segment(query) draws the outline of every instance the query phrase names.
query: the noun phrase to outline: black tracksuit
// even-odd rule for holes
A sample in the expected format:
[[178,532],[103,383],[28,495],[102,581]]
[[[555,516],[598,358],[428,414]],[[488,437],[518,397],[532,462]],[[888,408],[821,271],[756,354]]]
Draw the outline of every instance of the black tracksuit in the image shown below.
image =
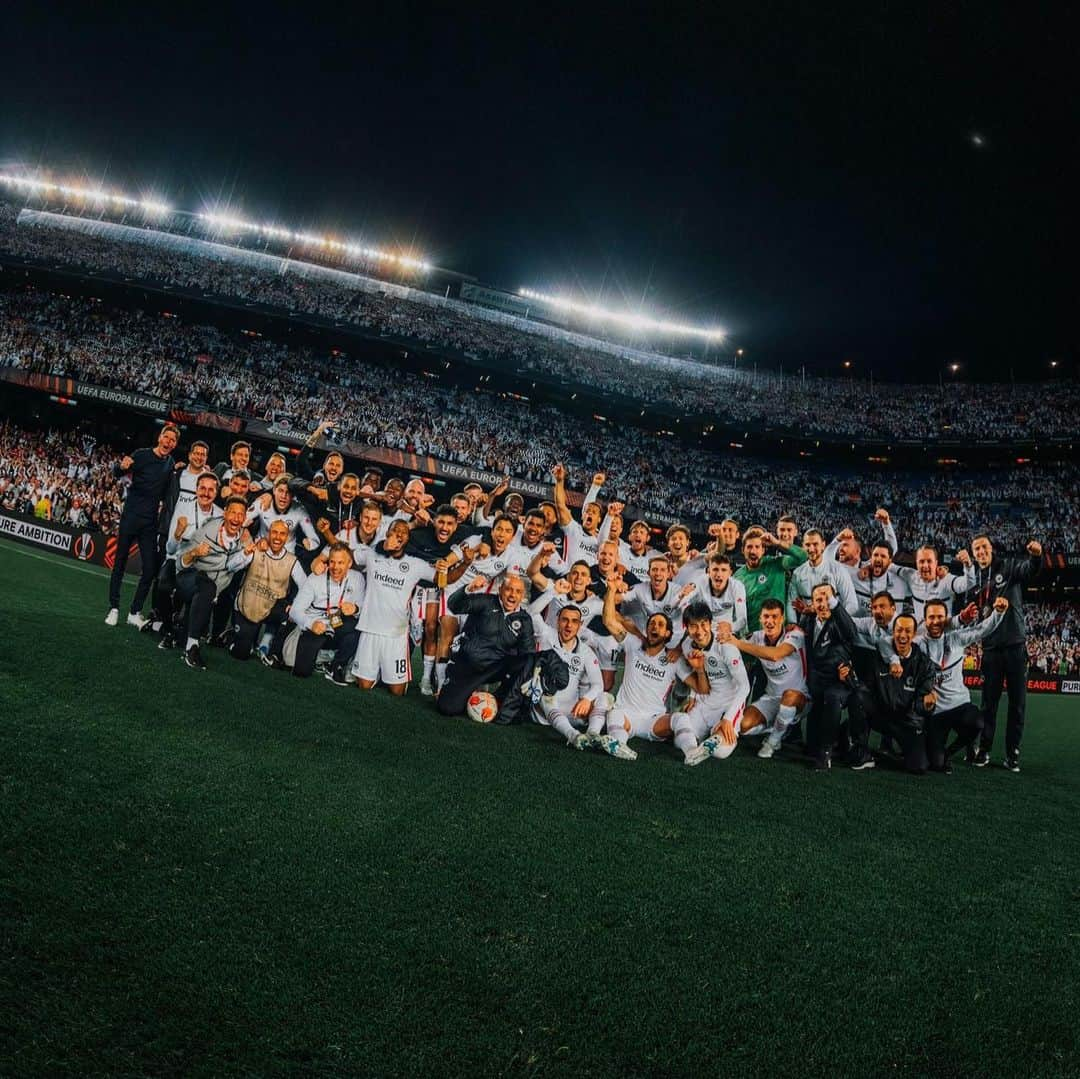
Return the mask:
[[851,712],[851,734],[854,753],[865,753],[870,729],[874,728],[900,743],[906,769],[915,772],[924,772],[927,765],[924,733],[927,713],[922,699],[935,689],[935,666],[922,650],[914,646],[907,658],[899,657],[903,672],[898,678],[892,675],[889,662],[879,655],[876,659],[873,678],[859,690],[859,707]]
[[811,611],[802,615],[799,624],[805,634],[809,669],[808,685],[813,702],[807,728],[808,749],[819,758],[831,752],[840,729],[842,708],[847,705],[850,715],[859,705],[852,685],[840,681],[838,669],[841,665],[853,666],[855,631],[850,615],[838,603],[818,633],[818,617]]
[[468,616],[461,642],[447,669],[446,678],[437,700],[438,711],[444,715],[463,714],[468,697],[481,685],[500,680],[516,667],[519,658],[535,652],[535,638],[530,614],[522,608],[510,613],[505,611],[497,594],[459,590],[448,599],[448,607],[453,614]]
[[994,558],[987,568],[976,566],[976,589],[966,597],[979,605],[980,618],[987,618],[997,596],[1005,596],[1010,605],[1001,623],[982,643],[982,672],[984,680],[982,695],[983,727],[979,742],[983,749],[990,750],[996,730],[996,716],[1003,689],[1007,683],[1008,707],[1005,746],[1008,755],[1019,751],[1023,733],[1026,705],[1027,666],[1026,625],[1023,613],[1023,588],[1040,570],[1042,559],[1040,555],[1023,558]]

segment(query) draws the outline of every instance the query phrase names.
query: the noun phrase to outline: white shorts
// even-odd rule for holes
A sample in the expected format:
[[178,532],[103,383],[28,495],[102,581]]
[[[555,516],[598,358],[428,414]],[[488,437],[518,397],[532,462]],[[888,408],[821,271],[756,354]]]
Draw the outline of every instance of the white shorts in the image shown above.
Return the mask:
[[422,618],[428,606],[435,604],[438,608],[438,618],[448,614],[446,603],[446,591],[436,587],[418,588],[415,593],[419,612]]
[[400,685],[411,681],[411,646],[408,636],[392,637],[363,631],[352,666],[352,673],[358,679],[373,682],[381,681],[387,685]]
[[[781,695],[772,695],[766,694],[754,701],[751,706],[759,711],[766,725],[770,727],[774,724],[781,705]],[[804,693],[807,702],[802,709],[797,713],[796,720],[801,720],[809,712],[811,701],[808,693]]]
[[622,648],[618,641],[612,636],[602,636],[596,635],[590,642],[597,657],[601,671],[612,672],[616,670],[617,660]]
[[629,712],[616,708],[609,713],[607,719],[607,731],[621,729],[626,731],[629,738],[641,737],[651,741],[667,741],[666,737],[659,737],[654,732],[654,727],[662,715],[667,714],[662,712],[650,715]]

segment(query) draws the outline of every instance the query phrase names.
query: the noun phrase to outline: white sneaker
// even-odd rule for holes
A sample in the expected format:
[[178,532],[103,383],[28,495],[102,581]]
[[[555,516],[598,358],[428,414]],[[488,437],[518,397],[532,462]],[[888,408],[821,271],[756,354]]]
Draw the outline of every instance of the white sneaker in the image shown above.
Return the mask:
[[699,744],[686,755],[684,761],[684,765],[690,767],[695,766],[710,758],[711,754],[708,748],[703,744]]
[[117,608],[111,608],[108,613],[104,621],[107,626],[115,626],[118,624],[119,612]]
[[423,696],[434,696],[435,694],[434,688],[430,677],[423,677],[420,686],[420,691]]
[[126,620],[127,624],[135,627],[141,631],[145,626],[149,624],[149,619],[148,619],[139,613],[132,613],[128,615]]
[[730,753],[725,744],[721,735],[718,734],[707,737],[701,744],[701,748],[706,749],[709,755],[721,758],[728,756]]
[[604,734],[598,737],[596,744],[610,755],[618,759],[633,761],[637,759],[638,754],[620,741],[612,736]]
[[592,745],[592,738],[586,733],[577,733],[573,738],[568,741],[568,747],[583,751]]
[[763,741],[758,751],[757,756],[762,759],[771,759],[779,748],[780,744],[780,740],[770,733]]

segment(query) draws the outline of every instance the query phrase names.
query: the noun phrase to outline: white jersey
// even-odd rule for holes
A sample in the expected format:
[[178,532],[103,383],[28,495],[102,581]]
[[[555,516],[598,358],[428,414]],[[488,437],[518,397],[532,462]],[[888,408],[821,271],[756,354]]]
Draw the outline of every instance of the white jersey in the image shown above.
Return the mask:
[[[696,695],[701,707],[714,706],[723,710],[728,719],[744,705],[750,689],[749,680],[741,654],[735,646],[729,643],[721,644],[714,635],[708,647],[702,650],[705,658],[704,672],[709,682],[710,689],[707,695]],[[681,644],[682,656],[677,665],[677,676],[684,681],[694,673],[687,658],[696,647],[687,636]]]
[[289,619],[306,631],[318,620],[329,625],[330,619],[340,612],[341,604],[346,603],[355,605],[359,611],[363,605],[366,588],[364,578],[356,570],[348,570],[340,582],[334,581],[328,572],[319,575],[311,574],[300,587],[289,610]]
[[366,592],[357,627],[363,632],[392,637],[404,636],[408,633],[410,613],[409,608],[413,590],[419,581],[435,579],[435,568],[427,562],[412,555],[400,554],[389,556],[381,544],[374,548],[362,547],[354,551],[354,559],[359,567],[366,571]]
[[974,565],[968,565],[963,575],[955,575],[949,572],[939,579],[925,581],[916,569],[905,567],[896,567],[897,575],[906,582],[909,588],[913,605],[913,612],[918,624],[923,621],[925,604],[931,599],[939,599],[946,603],[947,612],[952,613],[952,600],[977,586]]
[[542,648],[552,650],[567,664],[570,679],[567,687],[551,697],[542,697],[541,708],[545,717],[556,711],[568,714],[581,699],[588,699],[595,702],[603,695],[603,681],[598,659],[594,651],[578,638],[571,650],[564,647],[553,630],[546,626],[539,640]]
[[290,532],[284,548],[292,554],[295,550],[297,539],[297,532],[301,531],[309,541],[308,549],[313,549],[319,546],[321,542],[306,510],[296,502],[284,513],[280,512],[272,502],[269,508],[263,509],[257,501],[249,510],[245,524],[250,526],[257,524],[258,528],[252,528],[252,536],[268,536],[271,525],[278,521],[284,522]]
[[564,536],[563,557],[568,565],[572,565],[576,561],[584,561],[591,565],[596,565],[601,537],[599,531],[591,535],[585,532],[581,524],[572,519],[562,530]]
[[622,683],[615,701],[615,711],[639,716],[658,717],[667,711],[667,696],[677,677],[677,665],[667,660],[667,645],[656,655],[646,655],[644,641],[628,633],[623,642],[625,669]]
[[663,557],[662,553],[650,547],[646,547],[642,554],[636,554],[625,540],[619,540],[620,562],[626,567],[628,571],[640,580],[648,579],[649,564],[657,557]]
[[588,593],[582,601],[571,599],[569,594],[562,594],[554,593],[545,613],[545,619],[549,626],[555,627],[559,613],[567,606],[576,606],[582,611],[582,625],[587,626],[596,617],[602,615],[603,601],[594,594]]
[[880,657],[889,663],[899,662],[894,649],[892,626],[900,612],[896,612],[890,620],[887,627],[879,627],[872,617],[860,617],[852,619],[855,630],[855,646],[877,651]]
[[750,635],[749,640],[752,644],[770,647],[776,647],[782,644],[790,644],[796,651],[778,660],[758,659],[766,675],[767,683],[766,695],[779,696],[788,690],[794,690],[808,696],[807,672],[808,666],[805,635],[802,629],[796,626],[790,626],[783,631],[778,641],[773,644],[766,640],[765,631],[760,629]]
[[924,628],[916,637],[914,642],[930,659],[934,668],[935,688],[938,698],[935,708],[936,713],[947,711],[970,702],[970,693],[963,679],[963,663],[967,646],[980,640],[995,630],[1005,615],[995,611],[986,619],[974,626],[946,631],[939,637],[935,638],[928,635]]
[[196,505],[196,486],[199,476],[205,474],[203,470],[193,474],[189,469],[185,468],[179,475],[179,494],[169,522],[167,538],[174,535],[177,520],[182,516],[187,518],[190,523],[193,519]]
[[671,620],[673,626],[676,630],[681,624],[681,605],[679,599],[680,590],[673,582],[669,581],[663,594],[659,597],[654,596],[651,583],[648,579],[634,586],[625,594],[621,606],[621,613],[628,618],[644,633],[649,618],[658,613],[666,614]]
[[[546,541],[542,540],[534,547],[528,547],[523,542],[517,541],[511,543],[504,554],[506,565],[505,573],[510,573],[520,576],[526,583],[527,591],[532,587],[526,571],[533,560],[540,552],[541,544]],[[546,567],[559,576],[563,576],[568,572],[569,566],[556,550],[552,553]]]
[[869,568],[869,563],[864,563],[862,567],[845,567],[849,572],[859,605],[858,614],[861,617],[869,616],[872,596],[884,590],[891,595],[898,606],[906,604],[911,600],[911,591],[906,580],[898,571],[898,567],[890,565],[882,575],[877,577],[871,576],[864,580],[858,577],[859,568]]
[[747,626],[747,611],[745,585],[734,577],[730,577],[723,591],[718,594],[714,592],[711,582],[706,574],[702,574],[694,579],[695,591],[682,601],[683,608],[694,602],[703,602],[709,607],[714,619],[730,622],[734,635],[740,636]]
[[799,597],[809,606],[813,589],[818,585],[824,583],[832,584],[840,603],[849,614],[855,615],[858,609],[858,601],[849,575],[839,563],[823,558],[818,565],[814,566],[808,561],[801,564],[792,570],[788,588],[787,605],[787,617],[790,622],[798,621],[799,616],[794,607],[794,600]]
[[[499,582],[510,566],[508,559],[512,543],[501,555],[492,551],[487,557],[475,557],[457,580],[447,585],[445,592],[448,597],[464,588],[479,575],[489,581],[486,591],[490,592],[498,588]],[[465,544],[470,547],[475,546],[471,538]]]

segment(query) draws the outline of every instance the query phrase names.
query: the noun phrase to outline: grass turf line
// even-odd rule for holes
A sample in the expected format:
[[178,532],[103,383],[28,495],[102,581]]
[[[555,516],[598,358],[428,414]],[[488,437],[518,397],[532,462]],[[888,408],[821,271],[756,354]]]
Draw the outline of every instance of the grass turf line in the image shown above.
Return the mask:
[[8,584],[0,608],[0,833],[1,843],[0,1074],[547,1074],[817,1074],[1076,1074],[1075,986],[1080,983],[1080,709],[1066,698],[1031,697],[1021,776],[997,768],[918,780],[886,772],[815,775],[791,760],[760,761],[747,751],[688,771],[670,747],[646,747],[635,765],[567,750],[549,729],[492,728],[436,717],[429,701],[306,683],[208,649],[209,672],[193,672],[128,627],[106,628],[104,575],[4,542],[0,570]]

